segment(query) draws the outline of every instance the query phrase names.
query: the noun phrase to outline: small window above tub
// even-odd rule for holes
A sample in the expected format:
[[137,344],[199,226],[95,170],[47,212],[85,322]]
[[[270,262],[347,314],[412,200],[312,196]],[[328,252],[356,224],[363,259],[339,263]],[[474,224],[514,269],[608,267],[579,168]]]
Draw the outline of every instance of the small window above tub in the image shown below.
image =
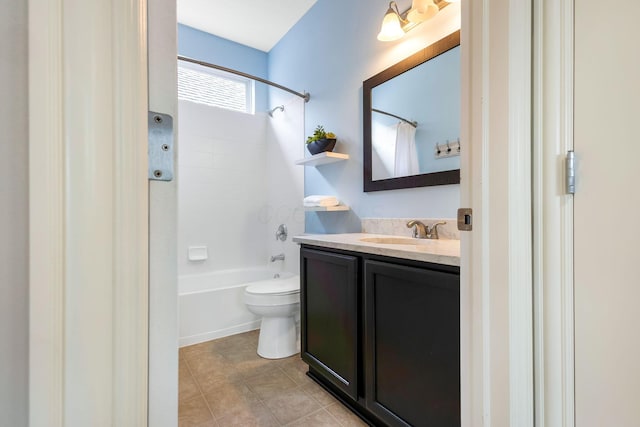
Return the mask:
[[178,66],[178,98],[184,100],[251,114],[255,114],[254,103],[254,84],[253,80],[222,71],[208,68],[195,64],[179,61]]

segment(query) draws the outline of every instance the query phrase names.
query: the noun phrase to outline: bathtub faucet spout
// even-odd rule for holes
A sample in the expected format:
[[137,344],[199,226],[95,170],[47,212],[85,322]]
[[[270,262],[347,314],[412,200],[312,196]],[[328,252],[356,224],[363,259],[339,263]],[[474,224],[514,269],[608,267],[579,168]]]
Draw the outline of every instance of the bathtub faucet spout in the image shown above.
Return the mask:
[[278,260],[284,261],[285,257],[285,255],[286,254],[282,253],[277,255],[272,255],[270,258],[270,262],[274,262]]

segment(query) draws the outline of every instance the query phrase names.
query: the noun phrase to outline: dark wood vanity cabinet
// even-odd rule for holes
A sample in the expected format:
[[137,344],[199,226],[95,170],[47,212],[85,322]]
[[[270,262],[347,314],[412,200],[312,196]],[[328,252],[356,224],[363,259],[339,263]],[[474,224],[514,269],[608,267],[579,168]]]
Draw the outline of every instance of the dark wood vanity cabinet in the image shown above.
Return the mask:
[[301,254],[301,289],[301,323],[301,358],[337,388],[353,399],[357,399],[359,378],[358,362],[360,357],[359,332],[359,271],[358,258],[354,256],[302,248]]
[[380,419],[391,425],[436,426],[460,426],[460,371],[459,274],[369,260],[364,260],[365,351],[365,406]]
[[444,427],[460,425],[460,366],[459,267],[448,266],[303,245],[301,251],[301,308],[302,358],[310,365],[309,374],[372,425],[391,426],[431,426]]

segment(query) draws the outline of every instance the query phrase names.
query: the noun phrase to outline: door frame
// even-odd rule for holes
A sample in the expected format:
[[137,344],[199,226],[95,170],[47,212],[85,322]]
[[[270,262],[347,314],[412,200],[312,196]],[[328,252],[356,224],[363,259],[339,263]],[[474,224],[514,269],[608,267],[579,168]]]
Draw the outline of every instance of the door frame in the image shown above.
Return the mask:
[[[30,182],[30,425],[58,426],[83,421],[82,417],[99,416],[106,424],[147,425],[148,231],[146,144],[129,144],[133,140],[146,141],[147,87],[146,0],[80,2],[69,0],[29,0]],[[526,120],[530,111],[531,55],[531,1],[485,0],[462,3],[462,43],[470,48],[463,55],[463,139],[470,142],[462,158],[461,204],[474,208],[474,231],[462,239],[461,312],[461,330],[462,425],[533,425],[533,361],[531,317],[531,217],[526,214],[531,202],[531,124]],[[95,153],[117,153],[105,167],[92,169],[76,149],[79,140]],[[79,72],[89,59],[116,74],[104,73],[101,79],[91,79]],[[110,298],[99,299],[82,287],[101,270],[113,281],[100,277],[91,286]],[[70,323],[69,319],[95,320],[109,328],[109,340],[96,334],[93,321]],[[110,119],[107,134],[85,134],[104,118]],[[99,384],[84,396],[79,392],[82,381]],[[87,105],[82,104],[83,93],[102,94]],[[79,326],[81,341],[69,331],[71,326]],[[98,192],[95,187],[74,184],[99,182]],[[81,110],[89,122],[76,120]],[[69,302],[83,300],[82,310]],[[108,209],[91,210],[97,202]],[[74,43],[83,43],[84,49],[74,49]],[[112,233],[99,234],[106,225]],[[83,362],[95,369],[82,369]]]
[[177,157],[179,140],[178,131],[177,61],[177,21],[176,0],[148,0],[148,82],[149,110],[172,115],[174,127],[174,179],[170,181],[149,181],[149,365],[149,425],[156,427],[175,426],[178,421],[178,375],[179,365],[178,346],[178,285],[177,208],[177,183],[179,176]]
[[567,151],[573,149],[574,49],[574,0],[534,0],[534,143],[533,147],[534,163],[533,173],[534,185],[534,302],[534,323],[536,427],[545,425],[570,427],[575,425],[574,328],[573,225],[573,196],[566,194],[564,161]]
[[147,21],[145,0],[120,0],[93,2],[66,0],[29,0],[29,172],[30,232],[29,417],[31,426],[92,425],[147,425],[148,309],[148,196],[147,173]]
[[531,187],[532,135],[531,112],[532,0],[482,0],[462,3],[462,141],[467,141],[461,155],[461,206],[473,208],[473,232],[461,234],[461,405],[463,426],[504,425],[534,426],[533,355],[533,308]]

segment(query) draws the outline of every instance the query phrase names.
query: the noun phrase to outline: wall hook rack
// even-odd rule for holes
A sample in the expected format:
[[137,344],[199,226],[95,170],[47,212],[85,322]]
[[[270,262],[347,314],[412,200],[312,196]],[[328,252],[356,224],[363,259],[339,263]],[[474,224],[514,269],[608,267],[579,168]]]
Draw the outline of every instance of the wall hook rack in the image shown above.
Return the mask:
[[446,143],[436,143],[434,149],[434,156],[436,159],[443,158],[451,157],[460,155],[461,148],[460,139],[458,138],[454,141],[446,140]]

